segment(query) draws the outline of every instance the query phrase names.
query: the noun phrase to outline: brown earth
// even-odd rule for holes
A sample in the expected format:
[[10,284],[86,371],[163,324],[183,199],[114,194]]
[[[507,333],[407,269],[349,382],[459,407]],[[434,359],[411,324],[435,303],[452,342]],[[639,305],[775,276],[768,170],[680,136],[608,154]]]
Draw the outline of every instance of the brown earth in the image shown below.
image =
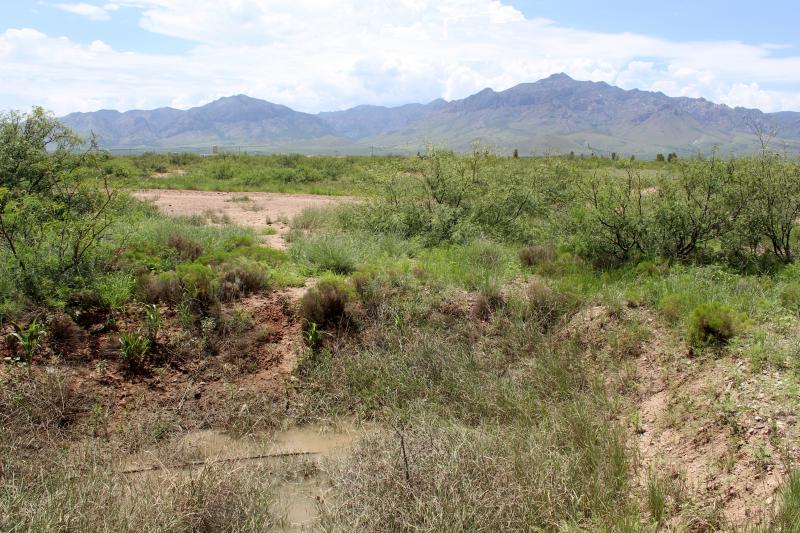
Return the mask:
[[[646,502],[648,483],[657,479],[667,494],[668,508],[665,529],[672,531],[700,531],[763,526],[769,521],[776,502],[776,494],[788,471],[787,466],[800,459],[795,415],[784,408],[788,385],[778,372],[750,373],[734,353],[709,352],[698,354],[648,310],[635,307],[613,312],[601,305],[580,312],[562,332],[563,338],[576,338],[595,357],[628,357],[628,373],[623,371],[617,384],[630,400],[625,424],[629,426],[638,449],[636,476],[642,502]],[[607,340],[625,331],[632,324],[639,324],[649,332],[646,339],[637,340],[626,347],[622,342],[613,347]],[[648,517],[649,511],[643,503],[643,515]]]

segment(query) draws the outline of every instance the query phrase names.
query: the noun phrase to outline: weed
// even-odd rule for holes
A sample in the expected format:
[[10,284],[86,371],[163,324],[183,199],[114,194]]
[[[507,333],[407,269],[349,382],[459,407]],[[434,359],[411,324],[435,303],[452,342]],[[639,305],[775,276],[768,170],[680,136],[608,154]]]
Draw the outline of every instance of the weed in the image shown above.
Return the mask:
[[794,469],[787,477],[781,492],[779,508],[773,521],[777,531],[797,531],[800,524],[800,471]]
[[123,333],[120,337],[120,356],[121,360],[127,369],[132,372],[137,372],[142,370],[147,360],[151,345],[149,339],[145,336],[137,332],[132,332],[128,333]]
[[145,306],[145,329],[148,340],[151,346],[156,344],[157,340],[158,334],[163,325],[163,321],[157,304],[149,304]]
[[32,359],[34,354],[40,345],[42,340],[46,334],[44,326],[39,323],[37,319],[33,319],[27,326],[23,327],[14,323],[14,330],[10,335],[17,340],[23,351],[24,362],[30,370]]

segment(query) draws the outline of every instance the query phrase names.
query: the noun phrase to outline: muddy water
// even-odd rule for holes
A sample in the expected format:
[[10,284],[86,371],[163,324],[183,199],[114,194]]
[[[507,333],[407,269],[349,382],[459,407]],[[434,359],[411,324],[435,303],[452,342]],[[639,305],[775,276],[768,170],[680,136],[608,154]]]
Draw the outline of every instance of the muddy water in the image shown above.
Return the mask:
[[[242,439],[237,439],[216,430],[205,430],[188,433],[171,446],[175,464],[199,463],[186,469],[172,469],[169,475],[184,475],[209,463],[229,461],[244,464],[255,462],[275,464],[275,500],[273,511],[277,516],[283,517],[283,531],[319,531],[320,503],[331,497],[328,481],[318,467],[321,461],[346,455],[354,443],[367,430],[348,422],[333,426],[313,425],[292,428],[270,434],[261,434]],[[146,471],[147,468],[158,464],[153,453],[143,452],[125,463],[124,470],[146,469],[141,475],[164,475],[166,471]],[[248,458],[267,455],[272,457]]]

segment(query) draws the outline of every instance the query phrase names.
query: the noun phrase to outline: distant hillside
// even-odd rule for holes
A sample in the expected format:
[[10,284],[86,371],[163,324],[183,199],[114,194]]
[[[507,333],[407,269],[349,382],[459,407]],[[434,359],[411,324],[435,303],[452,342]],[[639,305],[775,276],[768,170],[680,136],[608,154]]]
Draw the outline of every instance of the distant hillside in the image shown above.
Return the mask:
[[441,99],[427,104],[409,104],[397,107],[365,106],[314,115],[298,112],[287,107],[241,95],[221,99],[204,106],[183,111],[167,108],[146,111],[75,113],[62,120],[82,135],[94,131],[105,148],[165,149],[219,145],[261,145],[267,150],[317,153],[416,152],[431,143],[465,151],[478,141],[505,151],[517,148],[521,153],[610,151],[650,156],[658,152],[692,153],[718,147],[724,152],[750,152],[758,145],[751,126],[758,123],[779,132],[776,141],[794,152],[800,150],[800,113],[786,112],[767,114],[755,109],[733,108],[700,99],[669,97],[661,93],[619,89],[602,82],[577,81],[564,74],[556,74],[537,82],[521,84],[499,93],[488,88],[464,99],[447,102]]

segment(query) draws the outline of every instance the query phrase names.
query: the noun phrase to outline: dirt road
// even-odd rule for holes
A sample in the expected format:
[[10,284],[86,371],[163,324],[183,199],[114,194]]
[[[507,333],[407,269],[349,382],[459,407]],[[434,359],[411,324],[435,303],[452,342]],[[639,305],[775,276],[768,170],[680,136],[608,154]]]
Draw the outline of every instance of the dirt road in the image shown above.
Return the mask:
[[265,242],[271,246],[282,249],[286,247],[284,236],[289,228],[288,224],[289,220],[307,208],[331,205],[338,202],[356,200],[352,197],[340,197],[316,195],[251,192],[244,193],[179,190],[157,190],[139,190],[133,193],[136,198],[151,200],[166,214],[174,216],[204,215],[212,222],[231,222],[242,226],[259,228],[272,227],[276,230],[277,234],[265,236]]

